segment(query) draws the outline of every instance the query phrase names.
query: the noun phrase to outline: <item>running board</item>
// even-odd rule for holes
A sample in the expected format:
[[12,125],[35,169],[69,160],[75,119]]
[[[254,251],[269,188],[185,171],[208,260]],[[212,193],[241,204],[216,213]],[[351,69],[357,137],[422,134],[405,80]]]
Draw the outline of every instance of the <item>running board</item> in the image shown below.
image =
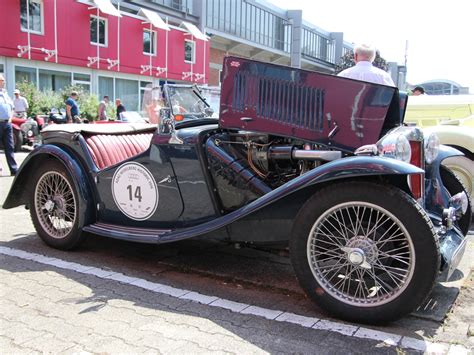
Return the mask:
[[83,227],[83,231],[107,237],[128,241],[147,243],[155,244],[160,243],[160,238],[165,234],[170,232],[172,230],[166,229],[140,228],[134,227],[129,227],[110,224],[102,223],[96,223]]

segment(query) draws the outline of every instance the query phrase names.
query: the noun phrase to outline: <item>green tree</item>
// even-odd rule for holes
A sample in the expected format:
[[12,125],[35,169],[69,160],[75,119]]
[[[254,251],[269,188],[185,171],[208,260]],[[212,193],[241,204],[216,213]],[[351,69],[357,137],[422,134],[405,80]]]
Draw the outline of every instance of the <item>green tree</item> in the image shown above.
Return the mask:
[[29,104],[29,108],[27,113],[29,118],[40,114],[48,114],[53,107],[59,108],[63,106],[61,94],[53,91],[40,91],[36,89],[36,85],[30,82],[25,82],[17,83],[17,88],[21,91],[22,95],[26,98]]
[[[351,50],[346,52],[344,56],[342,56],[340,62],[336,64],[335,69],[335,74],[337,74],[342,71],[355,65],[354,54],[355,53]],[[374,66],[379,68],[385,71],[388,71],[388,65],[386,61],[382,56],[381,58],[379,51],[377,51],[376,56],[373,63]]]

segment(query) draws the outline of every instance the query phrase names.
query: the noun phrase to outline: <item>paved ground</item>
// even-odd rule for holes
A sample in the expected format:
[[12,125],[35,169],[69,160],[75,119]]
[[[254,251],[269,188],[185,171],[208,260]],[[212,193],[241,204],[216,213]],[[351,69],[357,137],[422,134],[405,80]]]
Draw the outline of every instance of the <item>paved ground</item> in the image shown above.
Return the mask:
[[[78,251],[66,253],[46,247],[36,235],[26,210],[20,207],[9,210],[0,210],[0,348],[3,353],[76,353],[80,352],[103,353],[327,353],[412,353],[423,352],[461,354],[474,349],[474,281],[472,271],[474,260],[474,242],[471,238],[466,256],[453,282],[437,285],[431,299],[423,309],[395,323],[381,327],[368,327],[340,322],[331,318],[308,301],[297,284],[287,257],[251,249],[240,249],[214,242],[185,242],[171,245],[151,246],[108,240],[92,235]],[[0,202],[4,199],[13,178],[0,177]],[[3,154],[0,159],[6,167]]]

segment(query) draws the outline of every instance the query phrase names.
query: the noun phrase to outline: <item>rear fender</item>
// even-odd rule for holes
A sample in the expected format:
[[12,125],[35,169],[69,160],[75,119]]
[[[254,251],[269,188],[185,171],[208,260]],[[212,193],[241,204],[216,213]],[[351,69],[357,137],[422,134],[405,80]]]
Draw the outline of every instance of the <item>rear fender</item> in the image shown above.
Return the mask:
[[34,183],[33,178],[35,169],[41,164],[45,164],[48,159],[54,159],[62,163],[72,177],[75,188],[79,195],[79,204],[80,216],[83,220],[80,226],[91,222],[92,218],[86,212],[92,213],[93,209],[91,208],[94,204],[94,198],[91,192],[90,184],[87,176],[74,155],[60,147],[53,145],[43,145],[31,152],[21,166],[13,182],[12,186],[4,203],[2,208],[7,209],[23,205],[28,205],[28,196]]
[[187,228],[173,232],[170,236],[165,235],[159,240],[162,242],[167,242],[186,239],[214,231],[250,215],[270,205],[299,191],[314,185],[325,183],[335,180],[361,177],[392,176],[405,176],[411,174],[418,174],[423,173],[423,170],[413,165],[389,158],[373,157],[348,157],[350,158],[339,159],[312,170],[294,179],[237,210],[213,220],[194,227]]

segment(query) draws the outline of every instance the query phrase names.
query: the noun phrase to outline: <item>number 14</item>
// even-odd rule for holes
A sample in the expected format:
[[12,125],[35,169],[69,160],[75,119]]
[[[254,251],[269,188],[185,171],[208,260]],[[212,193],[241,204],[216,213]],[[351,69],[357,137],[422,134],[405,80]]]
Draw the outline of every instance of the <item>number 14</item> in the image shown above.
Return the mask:
[[142,201],[141,188],[142,187],[138,186],[135,188],[135,192],[133,194],[133,189],[132,185],[128,185],[127,188],[127,189],[129,193],[129,197],[130,201],[133,201],[133,197],[134,197],[139,200],[137,201],[140,202]]

